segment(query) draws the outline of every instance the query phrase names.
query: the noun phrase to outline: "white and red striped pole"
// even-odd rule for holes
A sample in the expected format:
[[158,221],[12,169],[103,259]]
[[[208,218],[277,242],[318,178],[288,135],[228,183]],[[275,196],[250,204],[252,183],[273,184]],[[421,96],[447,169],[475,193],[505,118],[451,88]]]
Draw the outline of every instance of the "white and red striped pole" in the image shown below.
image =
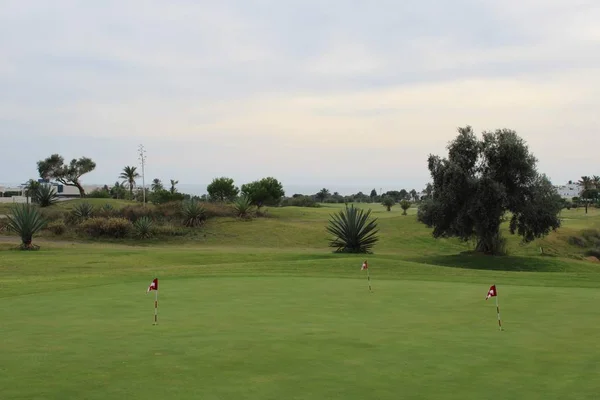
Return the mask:
[[502,331],[502,326],[500,314],[499,307],[498,293],[496,288],[496,294],[495,298],[496,300],[497,316],[498,320],[499,330]]
[[158,290],[156,290],[155,293],[155,301],[154,318],[154,325],[157,325],[158,301]]

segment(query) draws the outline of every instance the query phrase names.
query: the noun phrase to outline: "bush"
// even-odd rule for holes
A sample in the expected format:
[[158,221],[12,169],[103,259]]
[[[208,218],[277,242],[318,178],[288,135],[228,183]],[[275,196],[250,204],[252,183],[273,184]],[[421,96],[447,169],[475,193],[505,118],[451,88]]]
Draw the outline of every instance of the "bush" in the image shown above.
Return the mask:
[[37,189],[31,199],[36,202],[40,207],[48,207],[54,204],[58,201],[58,196],[56,190],[53,186],[45,184],[41,184]]
[[76,221],[81,221],[86,219],[91,218],[94,216],[94,209],[92,205],[88,203],[84,202],[76,205],[75,206],[71,212],[72,215]]
[[310,207],[320,207],[317,201],[311,196],[305,196],[301,195],[282,200],[281,206]]
[[600,248],[595,248],[597,249],[592,249],[585,252],[585,256],[590,257],[595,257],[599,259],[600,259]]
[[192,200],[182,203],[182,207],[183,225],[187,227],[195,227],[199,226],[207,219],[206,210],[200,202]]
[[596,229],[587,229],[582,231],[581,232],[581,236],[588,241],[593,243],[594,242],[600,239],[600,230]]
[[110,198],[112,197],[109,191],[105,189],[95,189],[86,195],[86,197],[91,198]]
[[162,204],[177,201],[182,201],[185,199],[185,195],[177,192],[173,193],[167,190],[157,190],[159,191],[152,192],[150,196],[150,201],[154,204]]
[[132,223],[128,220],[124,218],[110,218],[92,217],[82,222],[79,226],[79,231],[95,238],[104,236],[118,238],[124,238],[132,230]]
[[171,220],[181,218],[181,201],[174,201],[176,202],[171,202],[160,204],[156,206],[153,212],[154,216],[164,220]]
[[411,204],[410,202],[406,200],[402,200],[400,203],[400,207],[401,207],[403,211],[402,215],[407,215],[407,210],[410,208]]
[[145,216],[138,219],[133,225],[134,235],[141,239],[145,239],[150,238],[153,234],[153,221],[149,218]]
[[154,228],[154,234],[158,236],[168,236],[173,237],[180,236],[184,236],[188,233],[186,229],[178,226],[174,226],[173,224],[169,224],[165,225],[159,225]]
[[54,208],[45,208],[40,210],[40,212],[46,221],[51,222],[59,220],[64,220],[67,213],[63,210]]
[[130,205],[132,206],[127,206],[120,209],[116,214],[132,222],[136,222],[140,217],[146,217],[151,218],[153,213],[151,207],[140,205]]
[[365,211],[361,209],[354,208],[354,206],[350,206],[332,215],[326,230],[334,236],[330,241],[330,247],[336,247],[336,252],[355,253],[370,253],[372,248],[379,239],[377,227],[377,219],[369,220],[371,210]]
[[250,200],[247,196],[242,196],[235,200],[233,204],[233,209],[237,217],[242,218],[250,218],[250,213],[252,209],[252,205]]
[[204,209],[206,214],[206,218],[221,217],[231,217],[235,216],[234,209],[229,205],[222,203],[208,203],[202,202],[201,204]]
[[39,247],[32,245],[32,237],[46,226],[47,222],[36,207],[30,204],[17,204],[11,209],[11,214],[7,216],[8,220],[7,226],[7,230],[14,232],[19,235],[22,241],[21,249],[26,250],[35,249]]
[[568,242],[571,246],[572,245],[580,247],[587,247],[587,244],[585,239],[581,237],[575,236],[571,236],[568,238]]
[[66,225],[64,221],[62,220],[58,220],[51,222],[47,225],[46,229],[56,235],[63,235],[66,231]]
[[104,217],[106,218],[113,217],[117,216],[117,212],[114,208],[111,203],[107,203],[100,207],[100,208],[98,212],[97,211],[98,216]]

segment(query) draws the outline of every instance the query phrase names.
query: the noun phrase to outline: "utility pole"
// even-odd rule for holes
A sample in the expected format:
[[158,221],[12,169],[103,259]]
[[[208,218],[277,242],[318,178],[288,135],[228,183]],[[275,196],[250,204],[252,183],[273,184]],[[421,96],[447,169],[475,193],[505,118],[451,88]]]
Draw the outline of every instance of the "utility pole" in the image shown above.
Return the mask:
[[139,153],[139,159],[141,163],[142,170],[142,174],[143,188],[142,187],[143,193],[143,204],[145,207],[146,201],[146,197],[145,176],[145,166],[146,154],[145,156],[146,151],[144,148],[144,146],[140,144],[138,149]]

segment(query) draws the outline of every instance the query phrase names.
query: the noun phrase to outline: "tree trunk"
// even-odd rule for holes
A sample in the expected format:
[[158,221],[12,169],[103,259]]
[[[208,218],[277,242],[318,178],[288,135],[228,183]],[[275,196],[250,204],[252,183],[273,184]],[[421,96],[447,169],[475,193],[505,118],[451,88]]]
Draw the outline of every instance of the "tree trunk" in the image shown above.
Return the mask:
[[79,182],[75,182],[74,185],[75,186],[77,187],[80,193],[80,198],[84,198],[85,196],[85,191],[84,189]]
[[490,255],[501,255],[505,254],[505,240],[498,231],[492,233],[488,232],[483,233],[478,236],[475,251],[485,254]]

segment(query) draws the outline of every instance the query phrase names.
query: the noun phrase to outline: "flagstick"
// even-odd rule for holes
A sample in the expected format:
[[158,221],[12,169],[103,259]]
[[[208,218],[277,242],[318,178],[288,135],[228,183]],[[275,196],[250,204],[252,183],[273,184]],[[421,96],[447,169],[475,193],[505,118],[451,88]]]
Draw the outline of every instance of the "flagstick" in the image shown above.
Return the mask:
[[157,325],[157,317],[158,299],[158,290],[156,290],[155,293],[155,306],[154,321],[154,325]]
[[499,308],[498,293],[496,288],[496,297],[495,295],[496,303],[497,313],[499,328],[500,331],[502,331],[502,327],[500,313]]
[[368,279],[369,291],[372,292],[370,277],[369,269],[367,267],[367,275]]

